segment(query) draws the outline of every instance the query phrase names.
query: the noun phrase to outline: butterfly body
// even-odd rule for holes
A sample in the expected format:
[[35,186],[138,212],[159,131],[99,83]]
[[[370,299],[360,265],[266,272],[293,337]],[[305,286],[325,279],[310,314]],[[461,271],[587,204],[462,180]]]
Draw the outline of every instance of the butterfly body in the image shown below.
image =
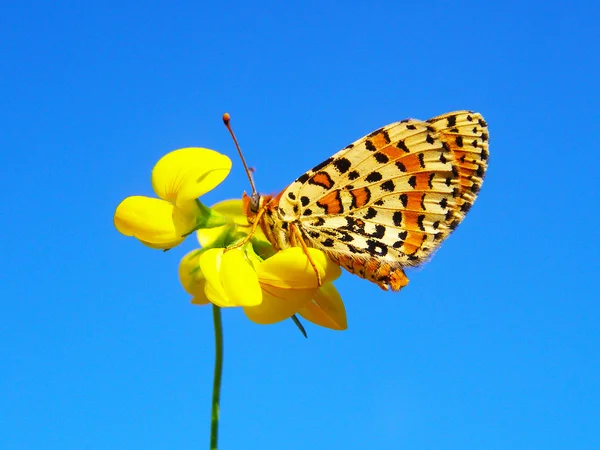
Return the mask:
[[424,263],[462,220],[474,201],[483,181],[489,156],[487,124],[477,112],[457,111],[424,121],[409,119],[382,127],[350,145],[299,177],[276,197],[259,197],[254,203],[246,196],[246,211],[250,222],[257,220],[272,245],[279,249],[304,245],[322,250],[334,261],[349,271],[375,283],[384,289],[399,290],[409,282],[403,268]]

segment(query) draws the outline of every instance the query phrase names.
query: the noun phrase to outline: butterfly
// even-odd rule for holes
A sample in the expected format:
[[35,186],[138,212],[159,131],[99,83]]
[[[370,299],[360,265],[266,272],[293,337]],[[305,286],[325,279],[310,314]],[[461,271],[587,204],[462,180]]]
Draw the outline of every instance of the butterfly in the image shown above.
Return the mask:
[[387,290],[398,291],[409,283],[404,269],[423,264],[461,222],[475,201],[485,176],[489,157],[487,124],[480,114],[470,111],[455,111],[424,121],[409,119],[387,125],[354,142],[299,177],[277,196],[264,196],[257,193],[252,182],[253,193],[250,197],[244,192],[243,203],[249,223],[260,226],[270,243],[277,249],[285,249],[293,246],[310,247],[322,250],[331,259],[350,272],[370,281]]

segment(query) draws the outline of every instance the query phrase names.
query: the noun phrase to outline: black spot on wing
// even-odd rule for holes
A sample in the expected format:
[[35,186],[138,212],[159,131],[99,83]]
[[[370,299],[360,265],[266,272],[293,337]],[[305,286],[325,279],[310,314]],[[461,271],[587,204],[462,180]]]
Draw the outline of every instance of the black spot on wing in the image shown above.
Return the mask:
[[384,164],[388,162],[389,161],[389,157],[385,154],[381,152],[376,152],[374,155],[374,156],[378,163]]
[[333,247],[334,245],[334,241],[330,238],[328,238],[321,242],[321,244],[325,247]]
[[367,135],[367,138],[372,138],[378,135],[382,130],[382,128],[380,128],[376,130]]
[[309,175],[310,174],[306,173],[302,175],[296,180],[296,181],[302,184],[306,183],[309,177]]
[[351,166],[351,162],[346,158],[342,157],[335,160],[333,163],[334,166],[339,173],[342,174],[348,171]]
[[367,251],[373,256],[384,256],[387,254],[388,250],[387,246],[375,240],[369,239],[367,239],[366,241],[368,248],[367,246]]
[[375,227],[375,231],[372,233],[371,234],[372,237],[379,239],[383,238],[385,234],[385,226],[381,225],[382,224],[377,224]]
[[354,237],[348,233],[342,231],[340,234],[339,239],[343,242],[350,242],[354,240]]
[[377,216],[377,212],[374,208],[370,207],[369,207],[366,214],[363,217],[368,220],[373,218]]
[[404,141],[405,140],[400,140],[396,145],[397,148],[404,151],[404,152],[409,153],[410,151],[408,147],[406,145]]
[[382,177],[381,173],[374,171],[375,172],[371,172],[366,178],[366,181],[371,183],[374,182],[380,181],[382,178]]
[[428,184],[429,188],[432,189],[433,187],[433,186],[432,182],[435,176],[435,173],[433,172],[429,175]]
[[323,225],[324,225],[325,221],[322,217],[317,217],[312,223],[313,226],[319,227]]
[[341,228],[364,235],[365,233],[364,226],[365,228],[365,223],[364,221],[360,219],[356,219],[350,216],[346,216],[347,225],[341,227]]
[[383,190],[389,192],[393,192],[395,188],[395,185],[392,180],[388,180],[384,182],[379,186],[383,189]]
[[313,172],[317,172],[332,162],[334,158],[332,157],[329,158],[317,165],[311,169]]
[[407,194],[401,194],[399,197],[400,200],[404,208],[408,207],[407,206],[408,201],[408,197]]

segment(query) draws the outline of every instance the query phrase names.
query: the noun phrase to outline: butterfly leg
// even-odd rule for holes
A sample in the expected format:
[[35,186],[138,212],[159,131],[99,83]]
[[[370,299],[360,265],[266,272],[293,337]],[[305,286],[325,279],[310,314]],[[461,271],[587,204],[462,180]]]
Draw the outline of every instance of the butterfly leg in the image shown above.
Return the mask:
[[317,283],[318,287],[322,286],[322,280],[318,269],[308,250],[308,247],[305,242],[301,233],[295,225],[291,222],[290,227],[292,238],[292,242],[295,247],[299,244],[305,254],[315,273],[317,279]]
[[243,240],[235,244],[228,247],[224,250],[225,252],[230,250],[239,248],[248,242],[254,234],[256,230],[260,223],[260,219],[267,209],[263,207],[257,213],[253,223],[250,230],[247,235]]

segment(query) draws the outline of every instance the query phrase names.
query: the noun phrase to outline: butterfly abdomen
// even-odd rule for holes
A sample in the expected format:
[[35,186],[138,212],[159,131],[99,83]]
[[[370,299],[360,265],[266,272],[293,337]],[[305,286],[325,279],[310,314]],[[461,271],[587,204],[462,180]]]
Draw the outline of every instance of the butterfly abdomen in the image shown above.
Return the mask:
[[385,290],[389,289],[396,291],[407,285],[409,281],[402,268],[397,264],[394,266],[386,261],[378,260],[374,258],[350,257],[346,255],[337,255],[329,254],[330,258],[351,273],[355,274],[376,284]]

